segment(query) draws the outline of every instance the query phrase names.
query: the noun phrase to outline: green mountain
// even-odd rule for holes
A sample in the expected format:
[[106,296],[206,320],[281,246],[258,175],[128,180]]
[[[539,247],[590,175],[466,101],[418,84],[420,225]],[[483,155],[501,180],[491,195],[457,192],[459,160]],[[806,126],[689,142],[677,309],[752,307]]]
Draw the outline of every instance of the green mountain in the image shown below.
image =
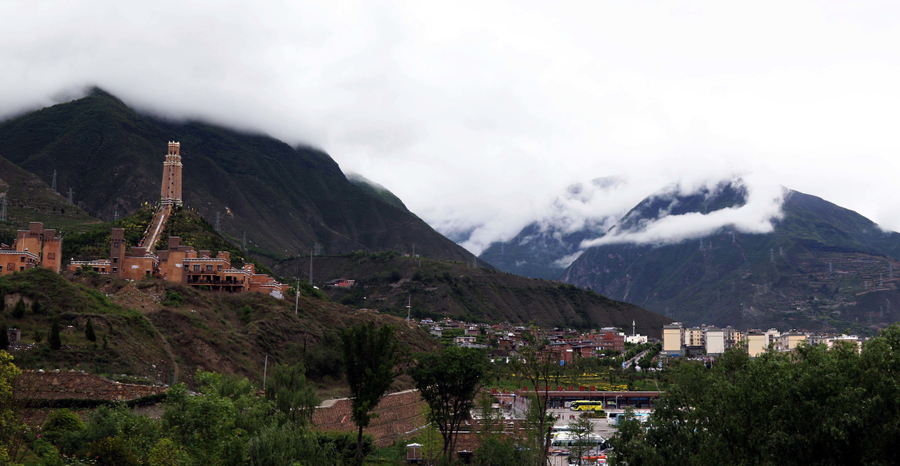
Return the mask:
[[[664,245],[612,244],[588,248],[563,274],[564,281],[592,289],[611,298],[633,303],[691,325],[705,324],[743,328],[803,328],[811,330],[844,330],[848,328],[864,333],[870,333],[900,319],[900,234],[884,231],[863,216],[814,196],[788,190],[782,208],[784,218],[774,221],[774,231],[767,234],[745,234],[726,227],[704,238]],[[653,196],[646,199],[625,216],[615,228],[619,231],[638,231],[662,216],[699,212],[706,213],[745,204],[746,193],[739,184],[726,184],[716,190],[689,196]]]
[[[418,254],[461,261],[472,255],[433,230],[382,189],[377,192],[351,184],[327,153],[307,147],[293,147],[265,135],[244,133],[196,121],[176,122],[137,113],[114,97],[96,88],[88,97],[49,107],[0,123],[0,156],[49,185],[56,169],[58,190],[66,195],[71,188],[75,202],[88,213],[108,221],[137,211],[143,204],[157,202],[167,141],[180,141],[184,170],[184,202],[214,224],[217,217],[220,231],[240,244],[246,232],[248,248],[260,257],[283,257],[312,249],[317,243],[328,253],[389,250],[408,251],[414,242]],[[44,221],[50,229],[55,226],[50,218],[34,213],[26,220],[17,212],[16,221]],[[26,204],[13,190],[9,194],[11,202]]]
[[[556,281],[527,278],[487,268],[472,268],[471,264],[400,256],[394,253],[367,254],[357,253],[351,255],[313,257],[313,281],[334,300],[352,307],[371,309],[405,318],[408,311],[413,317],[439,319],[446,317],[474,322],[528,324],[581,328],[616,327],[630,329],[634,320],[639,333],[659,337],[663,325],[669,323],[669,319],[631,304],[610,300],[591,291]],[[308,276],[309,261],[309,257],[280,262],[274,266],[276,273],[285,276]],[[354,286],[347,288],[325,286],[326,281],[339,278],[356,280]]]

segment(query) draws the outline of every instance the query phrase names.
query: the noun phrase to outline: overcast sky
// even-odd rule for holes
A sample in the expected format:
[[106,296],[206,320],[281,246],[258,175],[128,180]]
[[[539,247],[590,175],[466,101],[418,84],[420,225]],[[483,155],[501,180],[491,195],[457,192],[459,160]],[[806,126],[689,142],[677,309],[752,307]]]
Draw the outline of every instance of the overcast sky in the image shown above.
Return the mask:
[[477,229],[467,247],[476,252],[489,242],[512,237],[526,222],[551,215],[554,200],[571,184],[616,175],[628,181],[588,204],[598,217],[624,209],[669,183],[744,174],[819,196],[859,212],[889,229],[900,230],[900,196],[896,196],[900,118],[900,5],[895,2],[620,2],[477,1],[431,2],[232,2],[0,1],[0,117],[70,98],[86,85],[98,85],[140,109],[178,118],[199,118],[239,128],[262,131],[287,142],[312,144],[329,152],[345,172],[357,172],[395,192],[409,208],[441,231]]

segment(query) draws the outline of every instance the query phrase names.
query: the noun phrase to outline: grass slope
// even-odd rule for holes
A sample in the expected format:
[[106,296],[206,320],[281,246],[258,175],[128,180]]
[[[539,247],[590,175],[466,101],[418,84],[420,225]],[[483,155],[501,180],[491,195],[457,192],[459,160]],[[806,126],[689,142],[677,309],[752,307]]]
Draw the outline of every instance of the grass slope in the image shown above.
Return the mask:
[[[314,262],[315,283],[321,284],[330,279],[345,278],[357,280],[356,285],[350,289],[324,288],[334,300],[354,307],[369,308],[405,317],[407,313],[406,305],[410,301],[412,316],[420,318],[458,318],[476,322],[534,323],[547,326],[554,325],[585,328],[609,326],[631,328],[632,321],[636,321],[638,332],[659,337],[663,323],[668,323],[666,318],[637,306],[608,299],[593,292],[555,281],[532,279],[484,268],[471,268],[463,263],[406,257],[388,253],[374,254],[357,253],[345,256],[315,257]],[[275,270],[285,276],[296,275],[298,270],[305,276],[309,267],[307,258],[276,264]]]
[[[338,332],[347,326],[369,321],[397,326],[399,339],[409,351],[426,351],[436,349],[438,342],[417,328],[409,328],[398,318],[352,310],[337,303],[305,296],[299,298],[299,311],[295,316],[293,300],[279,300],[256,293],[230,295],[204,292],[157,280],[130,282],[90,273],[62,276],[41,268],[0,277],[0,288],[7,304],[1,316],[8,325],[22,330],[22,343],[10,349],[22,369],[75,369],[168,383],[174,379],[191,383],[194,372],[199,369],[244,375],[260,383],[267,354],[268,364],[306,361],[324,394],[342,393],[339,374],[341,357],[334,351]],[[51,351],[46,343],[51,321],[58,318],[63,329],[61,350]],[[12,317],[12,309],[20,297],[29,304],[29,311],[20,319]],[[99,339],[95,345],[85,338],[84,328],[89,316]],[[38,313],[30,311],[30,305],[35,301],[40,303]]]

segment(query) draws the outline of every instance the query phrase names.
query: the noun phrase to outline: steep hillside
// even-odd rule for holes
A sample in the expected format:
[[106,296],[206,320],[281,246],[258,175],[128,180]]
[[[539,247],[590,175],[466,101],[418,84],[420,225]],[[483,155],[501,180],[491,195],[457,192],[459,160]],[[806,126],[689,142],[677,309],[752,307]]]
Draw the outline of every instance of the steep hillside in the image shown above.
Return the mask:
[[[201,369],[244,375],[261,382],[267,354],[269,364],[305,361],[312,378],[320,382],[322,388],[333,389],[340,379],[341,359],[336,345],[339,330],[368,320],[397,326],[399,338],[410,351],[433,350],[438,344],[434,339],[417,328],[409,328],[398,318],[353,310],[339,304],[307,296],[299,297],[298,314],[294,313],[294,300],[279,300],[256,293],[232,294],[205,293],[158,280],[129,282],[91,273],[72,275],[68,279],[43,268],[0,277],[0,296],[4,296],[3,322],[22,331],[22,343],[14,345],[10,350],[19,366],[26,369],[70,369],[170,383],[174,380],[190,382],[195,371]],[[46,343],[53,318],[59,319],[62,330],[62,348],[54,351]],[[85,326],[89,317],[98,337],[95,344],[85,338]],[[23,317],[15,318],[12,312],[20,298],[26,304]]]
[[[870,333],[900,318],[900,295],[892,270],[900,265],[900,234],[884,231],[860,215],[813,196],[790,190],[783,204],[783,218],[774,222],[774,232],[767,234],[744,234],[727,227],[707,237],[664,246],[624,244],[613,244],[590,248],[569,267],[564,276],[565,281],[593,289],[612,298],[634,303],[692,325],[704,323],[740,327],[830,329],[843,330],[849,327],[859,332]],[[661,196],[648,198],[628,214],[615,229],[638,231],[663,212],[667,215],[714,211],[743,204],[745,193],[739,189],[725,189],[712,196],[706,195],[664,200]]]
[[[356,250],[408,250],[414,242],[418,253],[432,257],[460,260],[471,255],[439,234],[407,210],[350,183],[333,160],[325,152],[305,147],[294,148],[265,135],[247,134],[199,122],[174,122],[136,113],[119,100],[103,91],[95,90],[88,97],[43,109],[0,124],[0,155],[48,183],[56,169],[60,192],[74,191],[74,198],[87,212],[110,221],[117,210],[121,216],[137,211],[143,203],[157,202],[167,141],[180,141],[183,165],[185,204],[198,210],[212,224],[219,214],[220,231],[240,244],[245,232],[250,248],[261,257],[281,257],[312,249],[317,242],[329,253],[344,253]],[[45,220],[39,215],[31,220]]]
[[[663,324],[670,323],[667,318],[633,305],[608,299],[593,292],[555,281],[527,278],[484,268],[473,268],[463,263],[404,257],[389,253],[373,254],[356,253],[346,256],[314,257],[314,282],[329,294],[333,300],[358,308],[369,308],[404,317],[409,303],[412,316],[420,318],[457,318],[478,322],[503,322],[584,328],[612,326],[628,329],[635,320],[639,332],[659,337]],[[278,263],[274,271],[284,276],[308,276],[309,258]],[[355,285],[348,289],[323,286],[327,280],[342,278],[357,280]]]
[[61,234],[83,231],[100,222],[77,206],[67,204],[67,198],[52,191],[49,184],[45,183],[38,177],[20,168],[4,158],[0,156],[0,203],[5,197],[7,206],[7,221],[0,221],[0,242],[10,244],[15,237],[15,231],[19,229],[27,229],[29,221],[47,221],[46,228],[56,228]]

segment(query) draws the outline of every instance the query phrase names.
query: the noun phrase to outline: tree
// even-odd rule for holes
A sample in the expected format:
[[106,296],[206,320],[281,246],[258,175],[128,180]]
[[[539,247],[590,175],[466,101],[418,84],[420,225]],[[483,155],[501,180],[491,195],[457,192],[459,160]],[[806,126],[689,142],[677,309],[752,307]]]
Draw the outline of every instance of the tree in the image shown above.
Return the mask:
[[385,325],[376,330],[374,323],[369,323],[348,328],[341,332],[341,341],[347,379],[351,394],[351,417],[358,427],[357,446],[357,465],[363,464],[362,447],[363,429],[368,427],[372,417],[371,412],[377,405],[398,374],[393,370],[399,359],[399,345],[394,336],[394,327]]
[[279,364],[273,368],[271,377],[267,380],[265,392],[266,399],[272,401],[279,410],[284,413],[287,419],[299,427],[305,426],[311,419],[313,411],[318,404],[314,387],[307,383],[304,367],[302,363],[291,366]]
[[570,450],[571,455],[577,456],[577,465],[582,466],[583,462],[583,456],[593,448],[596,444],[596,437],[594,434],[594,428],[593,424],[585,414],[581,414],[575,422],[569,424],[569,429],[573,434],[574,440],[574,444]]
[[50,335],[48,339],[48,342],[52,350],[57,350],[61,348],[60,327],[57,319],[54,319],[52,323],[51,328]]
[[530,425],[532,446],[537,454],[537,462],[542,465],[546,464],[552,437],[552,426],[556,422],[549,410],[549,387],[558,385],[563,376],[562,367],[557,360],[549,352],[549,341],[544,335],[542,330],[536,327],[532,327],[531,332],[523,334],[523,338],[528,344],[520,349],[520,357],[509,366],[518,379],[527,382],[525,395],[529,403],[529,411],[525,414]]
[[97,337],[93,327],[91,318],[89,317],[85,326],[85,335],[86,339],[92,342],[96,342]]
[[12,388],[14,380],[22,373],[13,363],[13,357],[5,351],[0,350],[0,465],[16,464],[19,458],[22,441],[22,434],[24,426],[14,411],[15,401]]
[[417,364],[408,370],[421,396],[429,405],[429,421],[435,424],[443,439],[442,455],[449,460],[455,450],[456,434],[461,423],[469,417],[475,395],[486,372],[486,357],[481,350],[453,347],[448,347],[441,353],[423,353],[417,356]]
[[0,349],[4,350],[8,349],[10,343],[8,335],[8,328],[6,323],[2,322],[0,325]]

